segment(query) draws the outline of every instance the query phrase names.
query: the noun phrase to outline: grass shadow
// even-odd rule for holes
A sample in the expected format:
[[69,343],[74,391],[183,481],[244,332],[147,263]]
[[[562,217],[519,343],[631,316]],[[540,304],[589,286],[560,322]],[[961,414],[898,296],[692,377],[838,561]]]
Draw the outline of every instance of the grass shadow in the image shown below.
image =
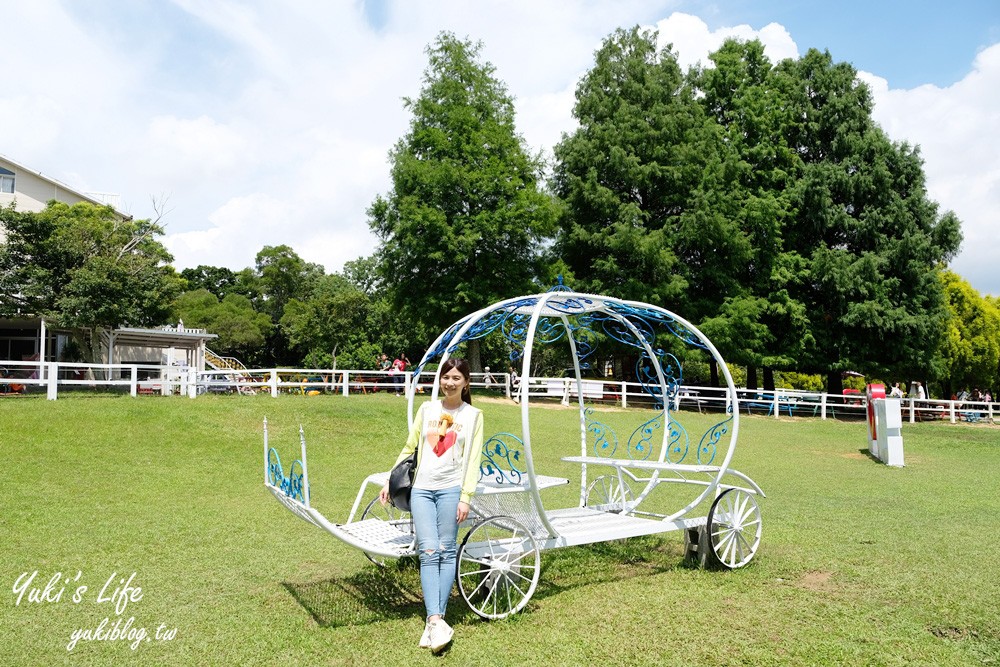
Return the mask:
[[[383,621],[422,615],[424,610],[420,589],[418,560],[410,558],[389,562],[386,567],[369,566],[349,576],[311,582],[282,582],[283,586],[321,627],[339,627],[349,625],[365,625]],[[597,584],[622,581],[684,568],[681,545],[654,536],[619,541],[603,542],[551,551],[542,553],[542,569],[537,587],[528,605],[520,614],[530,614],[535,602],[556,596],[566,590]],[[449,603],[449,619],[452,624],[474,623],[479,617],[466,606],[456,589]]]
[[282,585],[321,627],[339,627],[349,625],[364,625],[387,620],[423,615],[424,607],[420,593],[419,570],[414,559],[402,559],[391,561],[384,567],[371,566],[349,576],[311,582],[283,582]]
[[543,555],[543,568],[537,591],[534,597],[543,599],[571,588],[622,581],[686,568],[682,545],[679,541],[665,539],[661,536],[645,536],[626,539],[595,543],[557,550]]
[[857,451],[861,454],[871,460],[878,463],[883,463],[878,457],[872,454],[868,448],[862,448]]

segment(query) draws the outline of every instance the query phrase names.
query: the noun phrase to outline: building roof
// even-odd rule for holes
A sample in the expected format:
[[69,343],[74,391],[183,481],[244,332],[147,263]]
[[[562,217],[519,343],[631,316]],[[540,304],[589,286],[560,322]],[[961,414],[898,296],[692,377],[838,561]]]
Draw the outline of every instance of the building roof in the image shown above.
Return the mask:
[[151,329],[122,327],[113,331],[114,341],[115,346],[169,347],[184,348],[196,347],[204,341],[218,338],[218,334],[211,334],[202,329],[182,329],[171,327],[166,327]]
[[[70,193],[86,201],[99,206],[111,205],[93,194],[85,193],[62,182],[57,179],[47,176],[16,161],[0,153],[0,161],[6,162],[14,166],[20,171],[29,173]],[[117,214],[126,220],[131,220],[132,216],[119,210],[116,206],[111,206]]]

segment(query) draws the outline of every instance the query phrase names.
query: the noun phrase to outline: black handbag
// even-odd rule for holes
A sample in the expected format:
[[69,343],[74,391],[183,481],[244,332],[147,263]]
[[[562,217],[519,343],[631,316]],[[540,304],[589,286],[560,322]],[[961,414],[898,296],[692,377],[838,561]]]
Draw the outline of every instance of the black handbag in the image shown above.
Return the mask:
[[410,512],[410,496],[417,465],[417,449],[413,454],[400,462],[390,471],[389,482],[389,495],[391,504],[400,511]]

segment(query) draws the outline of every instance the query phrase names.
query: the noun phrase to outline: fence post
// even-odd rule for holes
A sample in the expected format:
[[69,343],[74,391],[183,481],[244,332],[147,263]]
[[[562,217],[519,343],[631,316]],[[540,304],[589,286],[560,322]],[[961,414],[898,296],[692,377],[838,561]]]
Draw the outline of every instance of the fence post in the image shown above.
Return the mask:
[[57,391],[58,367],[56,363],[49,363],[48,368],[49,372],[47,380],[47,400],[57,400]]
[[133,398],[137,396],[137,366],[134,365],[130,367],[130,393]]
[[270,372],[269,386],[270,385],[271,396],[275,398],[278,396],[278,375],[276,369],[272,369]]
[[349,395],[349,373],[345,370],[342,375],[342,395],[346,397]]
[[774,417],[777,418],[779,417],[779,404],[778,393],[776,389],[773,393],[773,409]]
[[196,398],[197,394],[197,386],[198,388],[197,379],[197,370],[191,367],[188,372],[188,396],[192,399]]
[[956,423],[956,419],[955,406],[956,402],[950,399],[949,403],[950,421],[952,424]]
[[910,399],[909,420],[911,424],[915,423],[915,406],[914,408],[915,399],[911,397]]
[[827,405],[827,394],[825,391],[821,396],[821,419],[825,420],[827,417],[826,411]]
[[621,388],[621,404],[622,408],[627,408],[627,382],[623,380]]

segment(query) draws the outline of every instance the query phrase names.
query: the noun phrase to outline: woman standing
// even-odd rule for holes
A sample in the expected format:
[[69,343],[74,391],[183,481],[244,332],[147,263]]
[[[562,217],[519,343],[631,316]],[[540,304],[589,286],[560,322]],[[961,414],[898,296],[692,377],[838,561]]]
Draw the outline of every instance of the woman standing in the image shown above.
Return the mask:
[[[410,503],[420,561],[420,578],[427,616],[427,620],[419,645],[438,653],[452,640],[453,630],[443,619],[456,574],[456,542],[458,525],[468,517],[471,499],[479,479],[483,440],[483,419],[481,411],[471,406],[469,362],[451,357],[441,365],[439,384],[443,399],[424,403],[419,408],[406,444],[397,459],[396,464],[410,456],[419,445],[417,466]],[[379,493],[383,505],[389,501],[388,484]]]

